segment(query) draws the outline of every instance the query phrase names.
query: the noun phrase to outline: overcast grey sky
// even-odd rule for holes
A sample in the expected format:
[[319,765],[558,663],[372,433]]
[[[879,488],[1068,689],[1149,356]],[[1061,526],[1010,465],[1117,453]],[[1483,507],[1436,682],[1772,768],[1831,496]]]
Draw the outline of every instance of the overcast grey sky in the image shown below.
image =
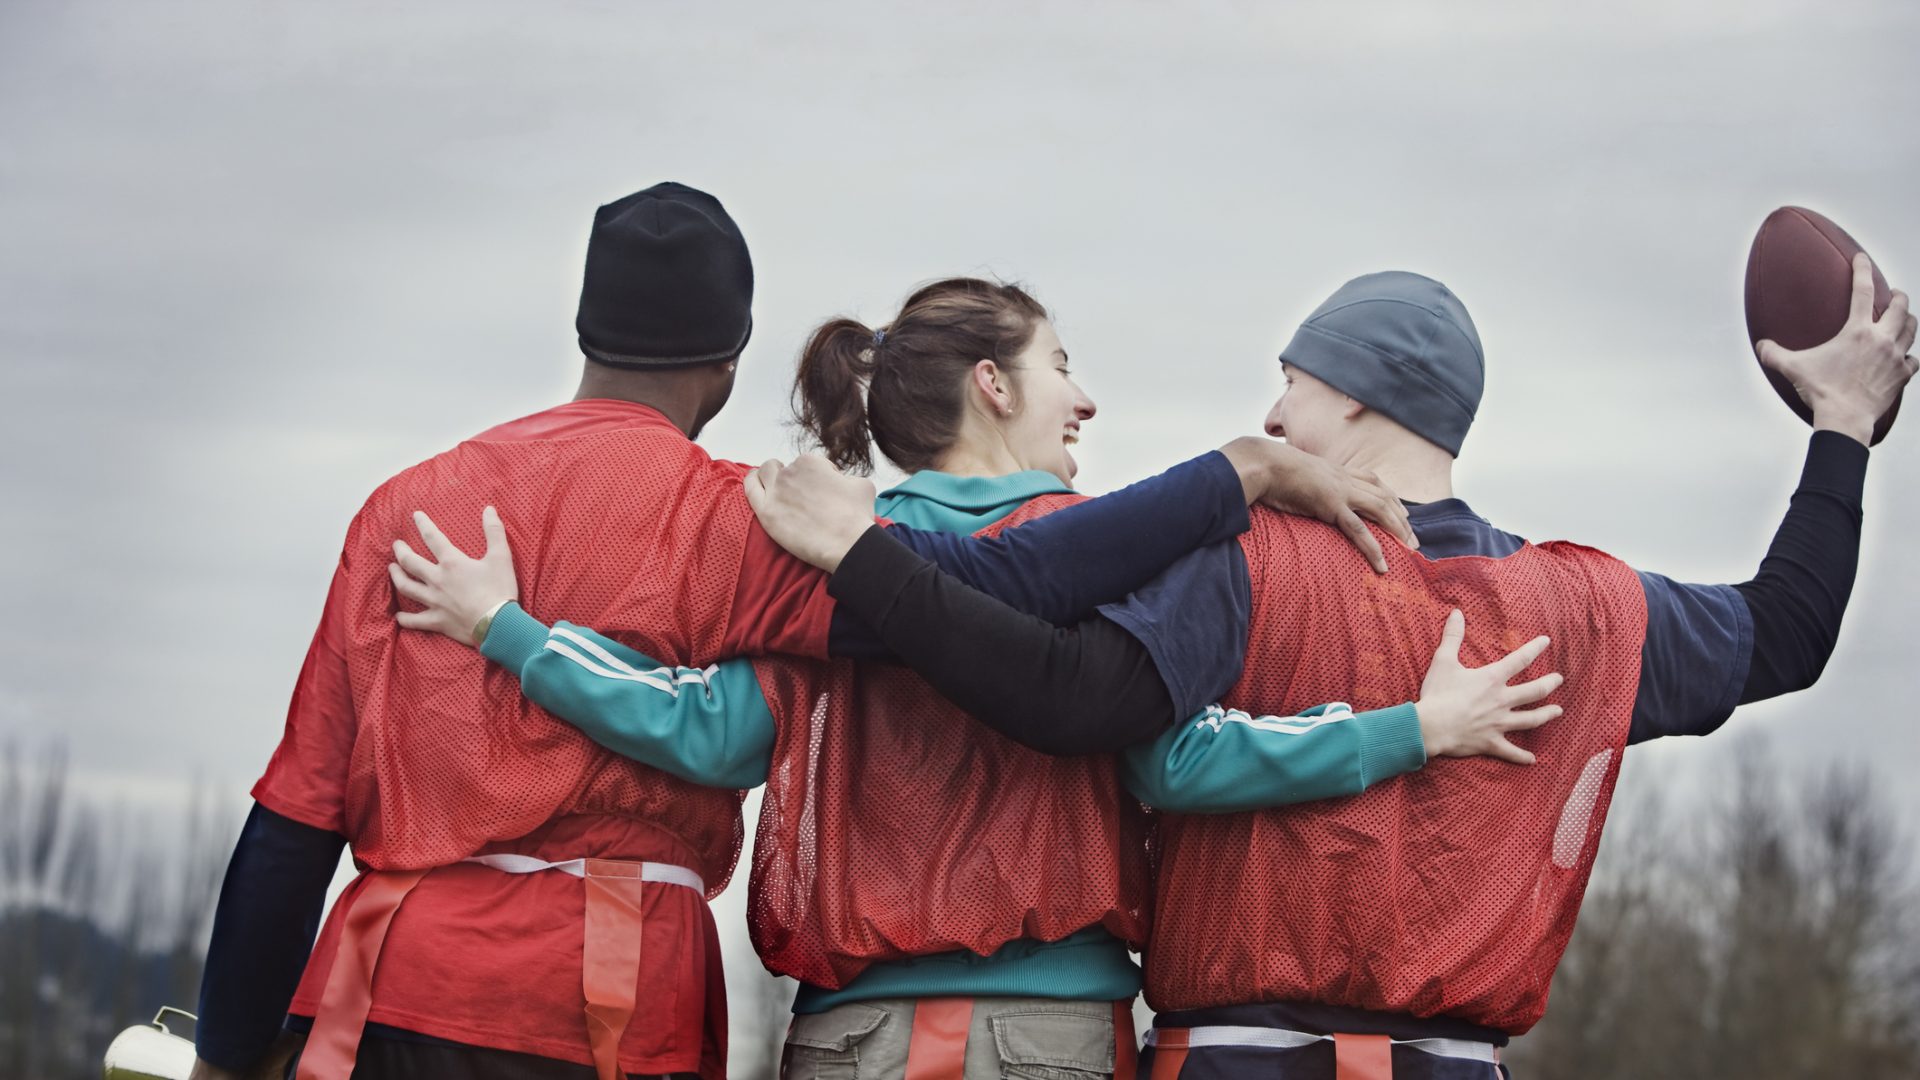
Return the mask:
[[[1489,391],[1461,466],[1461,493],[1498,524],[1538,539],[1569,536],[1686,580],[1750,577],[1795,480],[1806,434],[1755,371],[1742,329],[1741,274],[1750,233],[1773,206],[1797,202],[1829,212],[1875,253],[1895,286],[1920,282],[1920,91],[1912,60],[1920,6],[1901,1],[1757,0],[1704,4],[1389,3],[852,5],[115,3],[11,0],[0,12],[0,482],[8,512],[0,570],[0,739],[65,735],[88,782],[165,806],[198,774],[243,798],[271,748],[349,516],[380,479],[476,430],[566,398],[578,366],[571,325],[592,208],[664,177],[715,191],[743,225],[758,265],[757,330],[734,402],[703,439],[715,453],[752,460],[789,452],[784,381],[808,326],[839,311],[881,320],[916,281],[981,270],[1028,281],[1049,305],[1099,413],[1080,448],[1082,486],[1097,493],[1257,427],[1279,384],[1274,355],[1299,319],[1352,274],[1404,267],[1446,280],[1471,307],[1488,350]],[[1817,689],[1739,713],[1731,726],[1767,732],[1789,760],[1872,760],[1920,825],[1913,613],[1920,584],[1900,555],[1920,521],[1920,414],[1873,454],[1862,577],[1838,653]],[[1718,738],[1635,751],[1681,776],[1720,753]]]

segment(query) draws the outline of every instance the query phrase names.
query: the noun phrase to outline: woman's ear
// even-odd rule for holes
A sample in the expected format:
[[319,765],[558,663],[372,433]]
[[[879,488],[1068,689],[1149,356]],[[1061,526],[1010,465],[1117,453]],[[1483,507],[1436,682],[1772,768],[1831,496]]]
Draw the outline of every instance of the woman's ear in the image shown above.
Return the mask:
[[1006,417],[1011,415],[1015,405],[1007,373],[992,360],[982,359],[975,364],[971,372],[972,382],[982,395],[985,402],[996,415]]
[[1342,415],[1344,420],[1351,421],[1356,419],[1367,409],[1364,404],[1351,397],[1346,397]]

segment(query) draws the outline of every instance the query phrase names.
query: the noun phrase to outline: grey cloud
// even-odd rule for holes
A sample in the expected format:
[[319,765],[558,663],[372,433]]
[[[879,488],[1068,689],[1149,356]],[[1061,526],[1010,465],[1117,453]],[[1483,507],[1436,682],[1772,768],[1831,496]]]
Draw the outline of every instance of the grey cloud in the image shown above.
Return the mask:
[[[1257,426],[1277,386],[1273,356],[1295,322],[1349,275],[1395,265],[1438,275],[1468,299],[1489,348],[1489,397],[1461,470],[1465,494],[1507,528],[1605,545],[1637,564],[1699,581],[1747,577],[1791,489],[1805,435],[1753,372],[1738,308],[1745,243],[1765,211],[1788,201],[1824,206],[1878,253],[1895,282],[1920,278],[1919,149],[1903,124],[1920,111],[1908,47],[1920,18],[1911,4],[1633,4],[1571,14],[1534,5],[1346,5],[983,5],[905,16],[894,5],[763,5],[745,10],[600,4],[182,5],[26,0],[0,11],[0,483],[9,512],[0,569],[0,738],[67,733],[85,776],[153,791],[202,772],[240,794],[269,754],[348,517],[379,479],[472,431],[566,397],[577,362],[570,324],[591,207],[666,175],[711,187],[737,212],[756,251],[760,299],[741,392],[705,441],[747,461],[789,452],[784,376],[809,325],[842,310],[881,320],[916,280],[985,269],[1031,281],[1050,305],[1101,414],[1085,432],[1083,485],[1106,490]],[[1919,693],[1909,624],[1920,590],[1900,550],[1919,527],[1917,415],[1874,455],[1863,575],[1839,654],[1819,688],[1739,715],[1798,759],[1859,758],[1897,775],[1920,769],[1906,714]],[[1687,765],[1719,753],[1712,739],[1646,753]]]

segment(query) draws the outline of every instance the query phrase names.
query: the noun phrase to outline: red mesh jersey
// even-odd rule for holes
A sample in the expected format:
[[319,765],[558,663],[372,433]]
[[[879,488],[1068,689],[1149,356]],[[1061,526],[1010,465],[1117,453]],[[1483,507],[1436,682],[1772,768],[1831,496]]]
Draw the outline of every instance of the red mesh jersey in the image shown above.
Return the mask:
[[1301,519],[1257,512],[1245,543],[1254,606],[1246,670],[1225,703],[1256,713],[1286,714],[1306,704],[1343,699],[1362,710],[1414,699],[1447,611],[1458,606],[1466,617],[1465,664],[1483,665],[1540,633],[1554,642],[1524,678],[1559,669],[1570,677],[1553,699],[1566,709],[1561,718],[1512,740],[1538,757],[1526,769],[1487,758],[1443,759],[1353,797],[1255,813],[1160,818],[1155,927],[1146,966],[1147,1001],[1157,1010],[1204,1008],[1242,1002],[1294,1000],[1421,1015],[1447,1014],[1518,1035],[1544,1012],[1550,980],[1575,922],[1626,743],[1646,624],[1645,596],[1632,570],[1604,553],[1562,542],[1528,546],[1506,559],[1392,557],[1389,575],[1374,576],[1336,531]]
[[[748,905],[749,929],[758,954],[769,969],[820,986],[839,989],[872,963],[965,949],[983,956],[1018,938],[1054,941],[1094,924],[1137,946],[1146,932],[1145,811],[1120,785],[1111,755],[1054,758],[1028,749],[974,721],[906,669],[761,660],[755,667],[779,729],[756,838]],[[1079,500],[1076,495],[1038,497],[983,532],[988,535]]]
[[[696,786],[612,753],[523,699],[512,674],[489,665],[473,649],[435,634],[398,630],[387,566],[395,537],[420,545],[409,514],[423,509],[467,552],[481,550],[481,506],[496,505],[511,537],[524,606],[543,621],[565,618],[597,627],[666,663],[702,665],[729,654],[783,646],[823,651],[827,615],[824,577],[791,560],[771,560],[739,486],[744,466],[712,460],[655,411],[623,402],[582,400],[496,428],[394,477],[370,497],[350,529],[325,614],[295,693],[282,743],[253,795],[274,812],[348,836],[356,863],[375,870],[445,866],[480,851],[518,851],[553,860],[587,857],[670,862],[699,872],[712,895],[728,883],[742,839],[738,792]],[[514,875],[463,865],[435,872],[409,896],[392,924],[375,979],[370,1020],[466,1042],[589,1063],[581,984],[582,884],[560,873]],[[636,1072],[716,1071],[717,952],[706,906],[689,889],[651,889],[640,978],[643,1007],[622,1041],[622,1066]],[[293,1006],[309,1016],[318,1002],[343,917],[359,890],[349,890],[331,913]],[[741,597],[784,598],[771,616],[738,613]]]
[[373,494],[356,521],[347,556],[346,657],[358,722],[347,785],[347,825],[356,858],[375,869],[403,869],[454,862],[493,841],[520,837],[563,813],[595,813],[642,819],[679,837],[713,892],[726,884],[741,841],[737,793],[699,787],[606,750],[522,697],[512,674],[484,662],[473,649],[432,634],[400,632],[394,620],[395,596],[386,570],[392,538],[416,536],[409,514],[423,509],[466,551],[481,550],[479,507],[494,504],[507,526],[521,579],[523,607],[545,622],[561,618],[596,627],[666,664],[708,663],[719,657],[752,512],[738,492],[739,467],[714,461],[675,429],[651,424],[562,439],[497,442],[475,439],[396,476]]

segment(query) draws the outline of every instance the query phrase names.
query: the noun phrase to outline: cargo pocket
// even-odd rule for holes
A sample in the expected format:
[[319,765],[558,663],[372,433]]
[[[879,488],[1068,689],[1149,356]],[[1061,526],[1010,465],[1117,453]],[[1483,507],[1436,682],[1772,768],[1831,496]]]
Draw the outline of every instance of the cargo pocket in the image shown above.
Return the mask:
[[887,1020],[887,1013],[879,1009],[853,1004],[840,1006],[820,1014],[796,1015],[788,1035],[781,1075],[783,1080],[858,1080],[860,1045]]
[[1106,1015],[1060,1010],[1038,1010],[1004,1013],[989,1019],[1005,1080],[1087,1080],[1112,1076],[1117,1038],[1110,1013]]

